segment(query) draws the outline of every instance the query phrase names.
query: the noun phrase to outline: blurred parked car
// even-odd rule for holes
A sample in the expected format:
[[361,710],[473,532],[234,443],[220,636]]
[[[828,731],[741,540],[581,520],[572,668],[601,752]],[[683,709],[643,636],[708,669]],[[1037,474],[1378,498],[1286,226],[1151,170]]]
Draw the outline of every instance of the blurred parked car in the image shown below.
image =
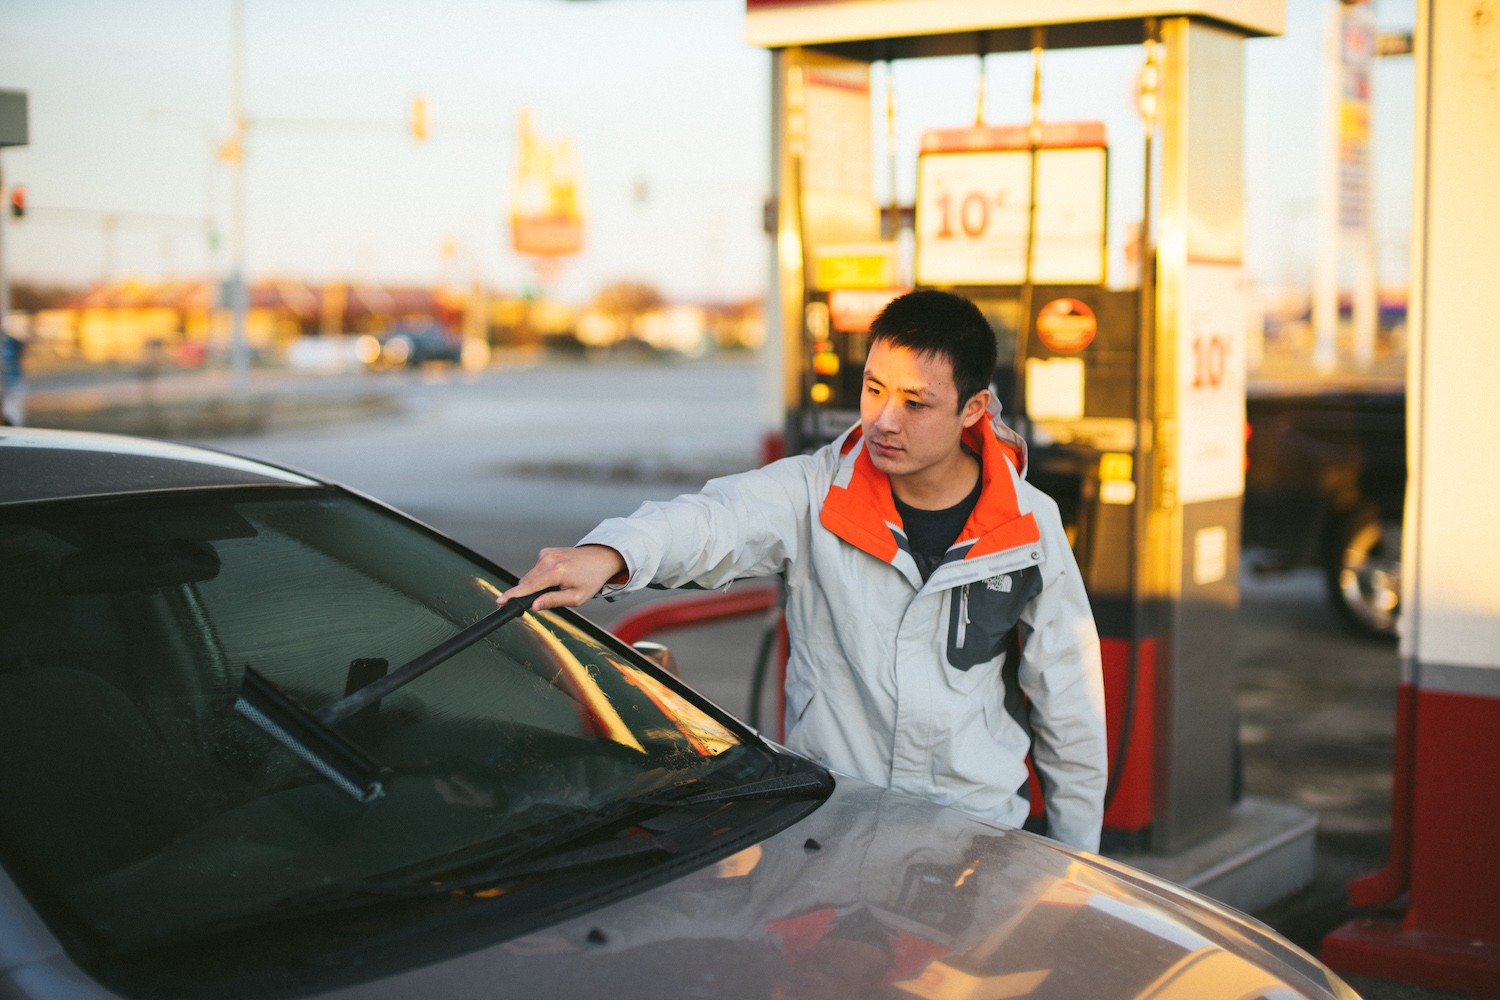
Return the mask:
[[[1231,910],[1127,867],[826,770],[765,740],[575,612],[527,613],[458,651],[514,577],[450,539],[355,491],[264,463],[182,446],[100,435],[5,429],[0,450],[0,996],[29,998],[388,997],[835,998],[839,997],[1354,998],[1332,973],[1266,928]],[[330,706],[381,692],[337,725]],[[410,662],[431,668],[402,687]]]
[[371,334],[363,335],[356,346],[357,356],[367,365],[393,367],[418,367],[428,362],[440,361],[458,364],[462,357],[462,339],[436,324],[424,325],[402,326],[382,336]]
[[1248,440],[1243,522],[1244,546],[1258,550],[1255,569],[1272,570],[1306,565],[1323,569],[1330,602],[1354,628],[1379,635],[1395,635],[1401,588],[1401,536],[1406,473],[1406,394],[1401,380],[1368,380],[1360,382],[1314,383],[1265,383],[1251,386],[1247,400]]

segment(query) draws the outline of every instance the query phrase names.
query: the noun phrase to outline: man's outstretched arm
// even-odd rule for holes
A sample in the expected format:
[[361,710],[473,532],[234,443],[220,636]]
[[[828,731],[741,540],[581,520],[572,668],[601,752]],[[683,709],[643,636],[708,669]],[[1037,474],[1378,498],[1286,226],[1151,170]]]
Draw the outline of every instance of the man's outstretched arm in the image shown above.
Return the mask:
[[615,549],[602,545],[590,544],[569,548],[546,548],[540,551],[537,563],[511,588],[505,592],[497,602],[503,604],[513,597],[523,596],[554,586],[560,587],[557,592],[542,595],[535,600],[532,610],[543,610],[547,608],[580,606],[590,600],[609,582],[626,571],[625,561]]
[[582,605],[608,584],[619,584],[621,589],[637,589],[652,583],[672,588],[691,583],[710,589],[725,586],[736,578],[780,573],[795,558],[808,528],[810,513],[806,482],[812,457],[796,456],[757,470],[709,481],[701,492],[664,502],[647,501],[631,517],[606,520],[573,549],[543,549],[537,564],[504,597],[522,596],[555,585],[564,589],[538,598],[536,608]]

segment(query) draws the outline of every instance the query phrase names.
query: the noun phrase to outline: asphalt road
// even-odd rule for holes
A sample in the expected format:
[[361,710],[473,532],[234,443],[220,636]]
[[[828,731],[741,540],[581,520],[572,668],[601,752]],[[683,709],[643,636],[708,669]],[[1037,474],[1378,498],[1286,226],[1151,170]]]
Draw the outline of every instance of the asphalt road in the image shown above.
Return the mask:
[[[411,376],[407,413],[386,419],[208,443],[214,446],[314,471],[366,491],[422,519],[517,572],[527,569],[541,546],[572,544],[602,518],[627,515],[645,500],[666,499],[694,489],[710,476],[752,467],[757,444],[756,369],[747,359],[674,363],[544,365],[535,369],[493,371],[476,378]],[[1299,571],[1268,579],[1244,579],[1237,660],[1247,792],[1289,800],[1317,813],[1320,823],[1315,883],[1258,916],[1315,954],[1321,936],[1351,917],[1342,890],[1347,879],[1383,864],[1387,842],[1397,660],[1395,643],[1352,635],[1327,607],[1317,573]],[[745,717],[750,671],[762,624],[751,619],[667,636],[687,680],[728,710]],[[1363,978],[1350,983],[1370,1000],[1444,997],[1436,992]],[[626,610],[664,595],[650,593],[584,609],[606,626]]]

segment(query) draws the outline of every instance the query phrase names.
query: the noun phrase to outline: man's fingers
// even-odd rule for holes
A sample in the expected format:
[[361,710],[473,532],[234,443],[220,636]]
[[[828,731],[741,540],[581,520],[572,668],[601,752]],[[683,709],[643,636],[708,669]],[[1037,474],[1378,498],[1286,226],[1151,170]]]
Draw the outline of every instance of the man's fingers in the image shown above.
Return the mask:
[[590,553],[574,548],[549,548],[541,551],[536,565],[512,587],[497,598],[497,604],[503,605],[513,598],[526,596],[551,587],[558,587],[558,591],[538,596],[532,606],[535,611],[556,607],[572,607],[584,605],[598,592],[607,576],[598,580],[601,570],[597,553]]
[[581,588],[565,588],[554,592],[550,592],[537,597],[532,606],[532,610],[544,610],[555,607],[573,607],[580,606],[588,602],[593,596],[593,592],[588,592]]
[[[550,568],[544,569],[540,565],[521,578],[515,586],[501,594],[496,603],[502,605],[517,597],[523,597],[552,586],[564,586],[559,570]],[[555,596],[550,594],[537,597],[537,603],[532,606],[539,609],[543,608],[547,597]]]
[[596,591],[591,591],[585,588],[560,584],[550,584],[544,582],[535,587],[523,590],[519,585],[496,602],[503,605],[512,597],[527,595],[556,585],[561,589],[538,595],[530,606],[532,610],[538,611],[556,607],[574,607],[583,605],[591,599]]

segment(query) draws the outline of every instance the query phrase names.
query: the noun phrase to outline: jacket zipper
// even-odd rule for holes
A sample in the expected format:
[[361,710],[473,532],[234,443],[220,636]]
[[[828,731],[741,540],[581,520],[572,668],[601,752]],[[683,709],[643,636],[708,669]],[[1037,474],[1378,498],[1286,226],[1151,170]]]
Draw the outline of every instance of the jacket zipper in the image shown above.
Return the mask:
[[962,649],[965,645],[967,625],[969,624],[969,590],[970,584],[964,584],[961,591],[959,617],[956,633],[956,648]]

